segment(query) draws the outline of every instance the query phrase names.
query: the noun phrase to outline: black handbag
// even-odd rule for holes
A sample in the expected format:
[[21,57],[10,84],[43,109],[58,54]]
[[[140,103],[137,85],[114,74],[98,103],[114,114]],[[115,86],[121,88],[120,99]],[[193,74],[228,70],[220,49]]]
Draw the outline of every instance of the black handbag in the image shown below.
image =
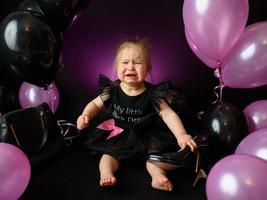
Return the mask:
[[67,145],[65,137],[66,135],[62,134],[63,130],[56,118],[54,114],[46,103],[44,103],[37,106],[24,109],[20,109],[7,113],[0,117],[0,142],[10,143],[20,148],[28,156],[31,166],[35,167],[54,158],[58,155],[62,153],[67,149]]

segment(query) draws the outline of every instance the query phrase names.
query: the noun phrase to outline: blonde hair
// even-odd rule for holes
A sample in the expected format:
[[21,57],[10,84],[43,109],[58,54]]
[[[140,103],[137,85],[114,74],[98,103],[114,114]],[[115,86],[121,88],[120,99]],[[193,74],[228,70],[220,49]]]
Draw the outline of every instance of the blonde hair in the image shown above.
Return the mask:
[[144,57],[144,60],[147,67],[147,71],[150,72],[152,68],[151,55],[150,51],[151,51],[150,45],[146,39],[142,39],[138,37],[134,38],[131,38],[122,43],[117,49],[115,55],[115,60],[114,65],[116,70],[117,69],[118,63],[118,58],[121,51],[132,46],[136,46],[137,47],[141,50]]

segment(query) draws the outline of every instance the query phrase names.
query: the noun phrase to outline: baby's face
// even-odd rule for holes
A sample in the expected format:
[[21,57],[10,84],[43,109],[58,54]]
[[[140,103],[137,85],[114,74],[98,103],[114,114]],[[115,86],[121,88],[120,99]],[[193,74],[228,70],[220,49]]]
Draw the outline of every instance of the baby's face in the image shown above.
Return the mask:
[[131,46],[129,47],[124,49],[120,52],[118,56],[117,71],[118,78],[123,82],[130,85],[134,85],[143,84],[144,81],[148,73],[147,67],[142,52],[142,50],[136,46]]

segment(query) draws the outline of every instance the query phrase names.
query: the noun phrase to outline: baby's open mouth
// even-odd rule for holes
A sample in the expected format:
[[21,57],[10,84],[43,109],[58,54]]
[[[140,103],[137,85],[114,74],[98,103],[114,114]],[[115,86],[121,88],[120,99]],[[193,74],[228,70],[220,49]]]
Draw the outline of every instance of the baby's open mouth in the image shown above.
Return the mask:
[[134,74],[126,74],[127,77],[136,77],[138,75]]

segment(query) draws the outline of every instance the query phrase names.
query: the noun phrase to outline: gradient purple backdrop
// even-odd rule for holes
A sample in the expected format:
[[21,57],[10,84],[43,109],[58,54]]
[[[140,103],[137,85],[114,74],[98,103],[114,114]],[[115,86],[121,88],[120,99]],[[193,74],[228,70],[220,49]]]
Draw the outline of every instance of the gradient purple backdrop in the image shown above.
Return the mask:
[[97,78],[99,73],[103,73],[112,78],[116,78],[113,68],[113,62],[115,49],[121,42],[129,37],[139,36],[149,39],[152,47],[152,60],[153,64],[152,81],[157,82],[166,78],[173,80],[179,83],[184,83],[195,70],[193,66],[187,66],[185,54],[188,48],[184,49],[184,35],[181,16],[177,10],[179,7],[176,1],[158,2],[146,1],[139,5],[137,1],[113,1],[111,6],[110,2],[92,1],[85,13],[81,17],[79,21],[71,27],[64,36],[64,44],[66,44],[64,50],[65,62],[70,66],[75,66],[76,70],[74,72],[82,83],[87,87],[96,87]]
[[[211,104],[216,98],[213,89],[218,84],[218,80],[214,76],[212,70],[199,60],[191,50],[185,38],[184,27],[182,15],[183,0],[156,1],[152,0],[114,0],[110,1],[102,0],[91,0],[88,7],[80,17],[64,34],[63,60],[65,65],[63,71],[59,73],[58,77],[56,81],[58,85],[61,97],[58,113],[64,117],[67,116],[74,119],[79,115],[86,103],[96,95],[97,87],[97,81],[99,74],[103,73],[112,79],[116,79],[116,75],[113,68],[113,62],[115,50],[118,45],[127,38],[138,36],[149,39],[152,49],[152,62],[153,66],[152,77],[149,81],[157,83],[166,78],[170,79],[174,85],[178,86],[186,91],[190,96],[197,111],[203,110]],[[238,105],[242,109],[250,102],[261,97],[263,93],[259,90],[255,91],[249,90],[237,90],[225,88],[224,93],[223,100]],[[260,20],[254,17],[257,12],[250,1],[251,7],[250,14],[252,13],[254,18],[250,18],[250,23]],[[250,92],[254,92],[251,96]]]
[[[151,77],[147,80],[156,83],[168,78],[176,85],[190,91],[198,96],[200,91],[195,89],[196,86],[209,88],[212,96],[213,86],[207,80],[214,81],[212,71],[198,60],[189,47],[185,39],[182,15],[182,3],[176,0],[160,1],[154,1],[150,0],[142,1],[129,1],[117,0],[111,1],[99,0],[91,2],[86,10],[74,24],[64,34],[64,43],[63,54],[64,68],[63,73],[59,76],[64,76],[64,80],[72,80],[67,83],[75,95],[81,98],[86,96],[90,98],[96,94],[97,86],[97,81],[99,74],[103,73],[112,79],[116,79],[116,74],[113,67],[115,49],[121,42],[130,37],[140,36],[149,40],[152,48],[152,60],[153,68]],[[71,97],[71,104],[76,104],[75,98]],[[87,95],[79,94],[82,90]]]

